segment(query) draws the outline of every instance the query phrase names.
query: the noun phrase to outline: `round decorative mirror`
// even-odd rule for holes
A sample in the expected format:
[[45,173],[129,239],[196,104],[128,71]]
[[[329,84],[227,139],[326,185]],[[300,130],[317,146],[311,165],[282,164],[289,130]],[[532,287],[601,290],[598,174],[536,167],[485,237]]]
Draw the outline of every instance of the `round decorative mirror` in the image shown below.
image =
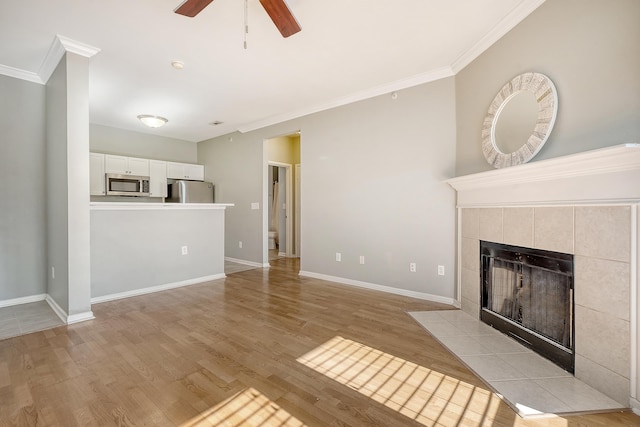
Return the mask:
[[548,77],[542,74],[533,72],[519,75],[503,86],[491,103],[484,121],[482,131],[482,148],[484,156],[493,167],[500,168],[526,163],[538,153],[546,141],[554,125],[557,113],[558,103],[557,93],[554,85]]

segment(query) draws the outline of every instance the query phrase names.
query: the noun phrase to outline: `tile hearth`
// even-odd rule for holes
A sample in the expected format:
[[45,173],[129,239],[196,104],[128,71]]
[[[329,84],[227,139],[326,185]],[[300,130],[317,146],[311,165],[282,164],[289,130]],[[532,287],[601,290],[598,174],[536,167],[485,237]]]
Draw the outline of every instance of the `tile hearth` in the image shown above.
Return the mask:
[[578,380],[574,376],[510,338],[460,310],[442,310],[444,311],[409,312],[412,317],[460,360],[497,392],[521,417],[527,417],[578,412],[607,411],[623,409],[623,406],[591,387]]

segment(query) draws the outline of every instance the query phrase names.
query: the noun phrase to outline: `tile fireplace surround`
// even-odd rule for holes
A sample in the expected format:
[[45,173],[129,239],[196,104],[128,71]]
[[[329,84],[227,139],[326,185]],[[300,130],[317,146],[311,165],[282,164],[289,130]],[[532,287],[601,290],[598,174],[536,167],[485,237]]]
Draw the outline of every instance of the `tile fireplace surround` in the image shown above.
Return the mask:
[[466,313],[479,319],[480,301],[480,240],[574,254],[575,322],[575,377],[640,414],[639,354],[640,326],[638,316],[638,260],[640,188],[640,144],[626,144],[527,164],[454,178],[447,181],[457,192],[458,226],[458,279],[457,302]]

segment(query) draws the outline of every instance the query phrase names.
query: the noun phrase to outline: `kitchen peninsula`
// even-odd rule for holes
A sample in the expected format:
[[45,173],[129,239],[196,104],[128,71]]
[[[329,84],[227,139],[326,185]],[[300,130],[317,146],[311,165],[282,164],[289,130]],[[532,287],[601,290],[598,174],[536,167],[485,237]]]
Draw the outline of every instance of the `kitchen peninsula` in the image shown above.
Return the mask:
[[217,279],[224,278],[224,226],[225,209],[234,204],[208,203],[146,203],[92,202],[90,206],[91,224],[91,302],[95,303],[138,295]]

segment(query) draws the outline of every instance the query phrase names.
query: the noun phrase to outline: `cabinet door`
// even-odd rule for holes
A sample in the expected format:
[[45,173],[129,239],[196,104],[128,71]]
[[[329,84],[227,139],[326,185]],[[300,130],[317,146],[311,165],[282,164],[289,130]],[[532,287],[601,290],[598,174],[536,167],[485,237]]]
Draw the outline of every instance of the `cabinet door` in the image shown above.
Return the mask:
[[193,180],[204,181],[204,166],[195,164],[184,164],[184,169],[183,167],[185,179]]
[[154,160],[149,160],[149,173],[150,181],[149,185],[150,189],[150,197],[167,197],[167,162]]
[[128,174],[142,176],[150,176],[150,162],[148,159],[136,158],[128,158]]
[[167,162],[166,167],[167,178],[176,179],[184,179],[183,168],[183,163]]
[[149,159],[134,158],[114,155],[105,155],[105,173],[109,173],[133,175],[149,176]]
[[110,155],[105,155],[104,165],[105,173],[126,174],[128,170],[128,161],[127,157],[122,156]]
[[105,195],[105,155],[97,153],[90,153],[90,195],[98,195],[100,196]]

